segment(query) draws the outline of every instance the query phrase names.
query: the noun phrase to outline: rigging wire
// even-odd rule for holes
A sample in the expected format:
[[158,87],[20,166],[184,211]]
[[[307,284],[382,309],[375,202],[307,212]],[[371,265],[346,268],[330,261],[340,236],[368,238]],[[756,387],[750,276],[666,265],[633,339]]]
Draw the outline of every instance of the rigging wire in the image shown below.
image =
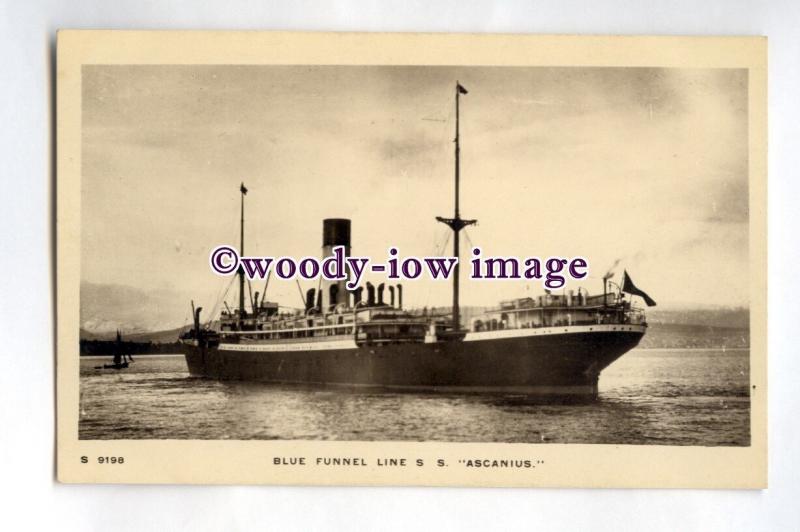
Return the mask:
[[[434,238],[433,249],[433,256],[441,256],[449,242],[451,235],[452,231],[448,228],[443,228],[444,232],[442,238]],[[429,283],[425,292],[424,305],[427,308],[430,301],[431,291],[431,286]],[[437,242],[441,240],[441,244]]]
[[[455,111],[450,98],[442,101],[439,113],[432,113],[433,116],[444,116],[444,119],[429,120],[423,116],[423,120],[437,123],[433,127],[432,135],[434,139],[438,139],[434,146],[435,151],[441,149],[444,154],[445,147],[449,146],[447,139],[452,129]],[[439,238],[439,233],[434,232],[433,247],[433,256],[440,256],[449,241],[451,231],[446,228],[444,236]],[[427,179],[434,179],[432,174],[435,165],[426,165],[424,174]],[[424,306],[427,307],[430,300],[431,292],[431,286],[429,283],[424,295]],[[440,244],[442,237],[445,240]]]
[[219,308],[221,302],[225,300],[230,289],[236,277],[232,276],[224,292],[221,297],[217,297],[216,301],[211,311],[208,315],[209,317],[205,324],[207,325],[211,323],[214,319],[216,315]]
[[444,252],[446,247],[449,243],[452,234],[452,230],[447,230],[444,241],[440,248],[437,251],[436,256],[441,256]]
[[308,305],[303,294],[302,288],[300,284],[299,279],[296,278],[296,283],[302,303],[307,307]]
[[474,248],[475,247],[469,235],[469,233],[466,227],[462,230],[464,230],[465,236],[469,244],[470,248]]
[[267,274],[265,284],[263,289],[262,298],[262,302],[265,301],[266,296],[268,287],[272,272],[271,268]]

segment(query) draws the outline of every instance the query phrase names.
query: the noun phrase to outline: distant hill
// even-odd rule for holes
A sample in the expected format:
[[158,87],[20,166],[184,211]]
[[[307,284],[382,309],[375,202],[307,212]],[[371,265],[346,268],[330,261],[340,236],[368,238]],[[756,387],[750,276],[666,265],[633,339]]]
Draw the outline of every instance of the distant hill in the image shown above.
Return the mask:
[[750,343],[749,329],[732,327],[716,327],[700,325],[651,323],[648,331],[640,343],[640,347],[647,348],[740,348],[749,347]]
[[647,311],[648,320],[650,327],[640,345],[646,348],[711,348],[716,347],[737,348],[750,347],[749,308],[717,308],[712,309],[663,310],[653,309]]
[[[145,331],[123,334],[124,341],[141,342],[168,343],[175,342],[182,333],[191,329],[191,326],[187,326],[159,331]],[[80,328],[80,340],[113,340],[117,333],[93,333]]]
[[749,320],[750,316],[749,309],[740,307],[727,307],[696,309],[663,309],[656,307],[647,309],[648,322],[655,324],[689,324],[715,327],[738,328],[749,328]]
[[126,337],[138,334],[151,334],[155,331],[172,330],[190,321],[189,298],[170,290],[146,291],[135,287],[113,284],[101,284],[82,282],[81,287],[80,315],[81,339],[106,339],[114,337],[118,328]]

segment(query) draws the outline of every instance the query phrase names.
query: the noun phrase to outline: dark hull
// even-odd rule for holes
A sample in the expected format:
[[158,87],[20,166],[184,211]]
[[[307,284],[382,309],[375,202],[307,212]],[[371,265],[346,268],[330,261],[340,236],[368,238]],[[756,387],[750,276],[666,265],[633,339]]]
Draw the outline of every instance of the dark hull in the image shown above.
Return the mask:
[[234,351],[216,347],[207,348],[188,346],[186,358],[191,375],[223,380],[242,380],[274,383],[328,385],[354,387],[374,387],[395,390],[470,393],[495,393],[533,395],[597,395],[599,373],[619,357],[637,345],[645,331],[627,330],[581,332],[468,341],[363,346],[359,348],[278,352]]

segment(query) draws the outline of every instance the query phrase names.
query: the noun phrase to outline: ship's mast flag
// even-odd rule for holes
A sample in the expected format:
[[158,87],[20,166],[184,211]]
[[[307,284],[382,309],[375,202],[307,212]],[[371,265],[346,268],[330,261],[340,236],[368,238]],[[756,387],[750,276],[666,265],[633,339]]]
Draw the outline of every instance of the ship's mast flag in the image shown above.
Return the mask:
[[656,306],[656,302],[647,294],[643,291],[636,287],[630,277],[627,273],[627,271],[624,271],[623,283],[620,291],[628,293],[632,295],[637,295],[643,298],[647,306]]
[[242,182],[240,187],[240,191],[241,193],[246,195],[248,191],[248,190]]
[[460,83],[457,83],[457,88],[458,92],[465,95],[469,93],[468,92]]

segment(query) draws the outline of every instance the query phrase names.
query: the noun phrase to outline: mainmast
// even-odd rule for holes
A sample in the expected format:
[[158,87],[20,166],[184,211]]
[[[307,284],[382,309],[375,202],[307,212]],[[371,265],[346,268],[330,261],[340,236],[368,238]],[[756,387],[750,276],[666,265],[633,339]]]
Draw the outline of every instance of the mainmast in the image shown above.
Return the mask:
[[[245,275],[243,267],[240,265],[238,270],[239,282],[239,324],[241,328],[245,314],[245,299],[244,295]],[[247,193],[247,189],[242,182],[240,188],[241,198],[240,235],[240,242],[239,255],[244,257],[244,197]]]
[[436,217],[437,221],[441,222],[449,226],[454,231],[453,248],[453,255],[459,260],[454,267],[453,288],[452,319],[453,330],[457,331],[461,329],[460,319],[459,296],[460,259],[460,240],[459,236],[460,230],[469,225],[475,224],[478,220],[465,220],[460,217],[459,198],[460,176],[460,140],[459,117],[459,105],[460,95],[465,95],[469,93],[458,81],[456,84],[455,103],[455,179],[455,190],[454,217],[450,218]]

